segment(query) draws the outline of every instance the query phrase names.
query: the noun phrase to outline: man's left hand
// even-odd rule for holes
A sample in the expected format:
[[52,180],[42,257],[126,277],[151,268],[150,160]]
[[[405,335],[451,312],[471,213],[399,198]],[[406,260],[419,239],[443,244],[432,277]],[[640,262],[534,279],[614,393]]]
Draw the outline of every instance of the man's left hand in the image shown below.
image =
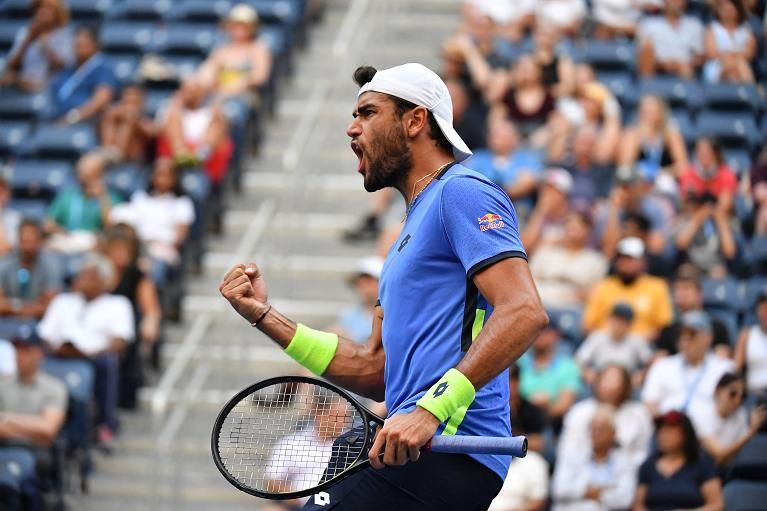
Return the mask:
[[[416,406],[412,412],[392,416],[385,421],[384,425],[378,432],[368,456],[371,464],[374,468],[379,469],[387,465],[403,465],[410,461],[418,461],[420,454],[420,450],[435,434],[439,425],[437,418],[428,411]],[[379,458],[383,452],[383,459]]]

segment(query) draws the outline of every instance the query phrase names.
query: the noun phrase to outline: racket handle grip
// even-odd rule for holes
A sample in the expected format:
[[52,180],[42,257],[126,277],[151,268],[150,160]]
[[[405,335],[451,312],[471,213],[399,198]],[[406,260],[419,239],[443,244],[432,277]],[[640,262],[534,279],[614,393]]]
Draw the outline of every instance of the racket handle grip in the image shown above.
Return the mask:
[[462,436],[447,436],[437,435],[424,447],[434,452],[443,453],[466,454],[505,454],[520,458],[525,457],[527,452],[527,440],[525,436],[504,437]]

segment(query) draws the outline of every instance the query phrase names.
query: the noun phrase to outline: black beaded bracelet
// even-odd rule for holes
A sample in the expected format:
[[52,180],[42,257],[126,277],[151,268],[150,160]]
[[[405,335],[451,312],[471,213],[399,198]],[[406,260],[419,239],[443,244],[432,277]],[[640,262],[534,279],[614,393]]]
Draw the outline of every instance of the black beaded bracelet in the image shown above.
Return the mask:
[[257,327],[260,322],[264,319],[271,310],[272,309],[272,305],[270,303],[269,305],[266,309],[259,317],[256,321],[252,322],[251,325],[253,327]]

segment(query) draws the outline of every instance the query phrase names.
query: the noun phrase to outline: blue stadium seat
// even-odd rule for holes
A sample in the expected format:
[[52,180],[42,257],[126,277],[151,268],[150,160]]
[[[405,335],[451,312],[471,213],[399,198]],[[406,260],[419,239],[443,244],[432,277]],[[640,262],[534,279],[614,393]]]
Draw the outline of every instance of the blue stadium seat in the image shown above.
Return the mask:
[[4,89],[0,95],[0,117],[3,121],[16,120],[20,120],[33,121],[44,116],[48,106],[48,96],[44,93],[29,93],[8,89]]
[[147,22],[161,22],[171,9],[173,3],[168,0],[130,0],[117,3],[110,8],[106,14],[106,18],[112,20],[136,21]]
[[735,111],[752,112],[760,110],[763,104],[762,98],[754,85],[741,84],[737,85],[728,83],[715,83],[713,84],[706,84],[703,89],[703,98],[705,108],[709,110],[716,110],[730,112]]
[[0,339],[4,339],[8,340],[18,333],[20,328],[24,327],[35,328],[36,322],[35,320],[6,317],[2,317],[0,320]]
[[12,199],[7,207],[10,209],[19,212],[23,218],[31,218],[39,221],[43,221],[46,218],[48,209],[48,203],[46,200],[36,199]]
[[56,124],[39,125],[35,132],[20,148],[19,153],[26,157],[31,157],[43,159],[76,159],[97,146],[96,136],[93,127],[85,122],[71,126]]
[[752,438],[741,450],[735,457],[731,463],[728,479],[738,479],[767,482],[767,455],[767,434],[762,433]]
[[756,235],[751,240],[751,260],[754,272],[759,275],[767,276],[767,235]]
[[753,115],[747,112],[739,113],[722,113],[714,111],[700,112],[696,120],[698,136],[708,136],[716,138],[724,148],[755,149],[760,142],[760,136]]
[[155,32],[155,28],[150,24],[138,22],[114,21],[107,21],[102,26],[100,40],[101,47],[104,52],[109,55],[115,54],[122,55],[133,55],[140,58],[144,54],[154,50]]
[[188,0],[175,5],[172,10],[166,15],[169,20],[183,21],[187,22],[216,24],[225,17],[233,4],[227,0],[220,0],[216,1],[206,0]]
[[729,311],[736,310],[739,302],[738,284],[733,278],[715,279],[709,279],[703,279],[702,286],[704,306],[707,310],[710,309],[725,310]]
[[269,48],[273,55],[273,62],[272,79],[286,75],[290,69],[290,61],[291,61],[288,43],[286,36],[283,30],[277,27],[271,27],[265,26],[260,29],[259,37]]
[[619,102],[623,108],[625,115],[629,116],[635,109],[638,99],[636,87],[636,81],[631,72],[625,71],[612,71],[608,72],[597,72],[597,79],[609,89]]
[[576,60],[590,64],[596,72],[603,71],[632,71],[636,53],[634,44],[629,41],[611,40],[613,41],[590,40],[586,40],[582,47],[575,51]]
[[745,314],[753,312],[757,301],[758,296],[762,291],[767,289],[767,277],[760,277],[753,277],[743,282],[741,287],[739,308],[742,313]]
[[70,12],[71,18],[78,22],[100,22],[112,6],[112,0],[68,0],[67,2]]
[[146,187],[147,183],[146,170],[137,164],[126,163],[114,166],[110,166],[107,170],[105,176],[105,180],[108,187],[118,192],[128,201],[132,194],[138,190]]
[[0,5],[0,18],[4,20],[20,20],[26,22],[31,18],[32,13],[30,0],[4,0]]
[[17,160],[11,167],[11,173],[9,178],[14,198],[28,198],[51,199],[62,187],[74,184],[74,170],[70,161],[26,160]]
[[641,80],[639,86],[640,96],[650,94],[658,96],[665,100],[672,108],[683,107],[693,111],[699,109],[702,105],[702,93],[700,84],[694,81],[689,81],[667,76],[661,76]]
[[24,21],[18,20],[9,20],[3,19],[0,23],[0,52],[4,57],[9,51],[13,44],[19,29],[26,24]]
[[688,110],[684,109],[673,109],[670,113],[671,117],[676,124],[684,139],[688,145],[695,142],[696,129]]
[[724,487],[723,494],[726,511],[754,511],[757,507],[758,503],[763,503],[767,502],[767,483],[763,482],[736,480],[728,481]]
[[150,89],[145,92],[145,112],[151,117],[153,117],[163,110],[164,110],[171,98],[173,92],[163,89]]
[[739,327],[738,314],[733,310],[725,310],[713,308],[713,309],[708,308],[704,310],[709,314],[710,318],[720,321],[726,329],[730,343],[734,346],[738,337]]
[[118,79],[123,83],[127,83],[135,80],[140,61],[140,56],[132,54],[107,54],[108,61]]
[[184,191],[193,201],[203,203],[208,197],[210,190],[210,183],[206,174],[202,169],[184,170],[181,177],[181,184]]
[[6,158],[15,152],[20,143],[24,141],[28,137],[30,130],[30,126],[28,122],[22,121],[0,121],[0,160]]
[[583,340],[584,336],[581,326],[582,320],[582,310],[574,308],[549,308],[547,311],[551,324],[560,331],[563,337],[572,343],[577,346]]
[[171,23],[163,31],[159,32],[159,36],[157,42],[157,49],[162,53],[166,55],[174,55],[193,56],[202,58],[206,57],[218,40],[219,36],[216,26],[206,23]]
[[257,10],[260,20],[266,25],[279,24],[293,30],[297,29],[301,23],[303,17],[302,8],[300,5],[301,1],[287,0],[246,0],[246,2]]
[[733,148],[723,148],[723,156],[726,163],[737,175],[742,175],[750,170],[752,162],[751,151],[747,149]]

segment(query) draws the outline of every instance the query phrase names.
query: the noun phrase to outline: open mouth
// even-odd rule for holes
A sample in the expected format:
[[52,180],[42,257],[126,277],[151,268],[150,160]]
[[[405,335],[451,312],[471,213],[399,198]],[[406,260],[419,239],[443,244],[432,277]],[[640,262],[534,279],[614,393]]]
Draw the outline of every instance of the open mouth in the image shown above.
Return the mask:
[[360,144],[355,140],[351,140],[350,146],[352,150],[358,158],[358,167],[357,171],[360,173],[364,173],[364,159],[365,161],[364,153]]

